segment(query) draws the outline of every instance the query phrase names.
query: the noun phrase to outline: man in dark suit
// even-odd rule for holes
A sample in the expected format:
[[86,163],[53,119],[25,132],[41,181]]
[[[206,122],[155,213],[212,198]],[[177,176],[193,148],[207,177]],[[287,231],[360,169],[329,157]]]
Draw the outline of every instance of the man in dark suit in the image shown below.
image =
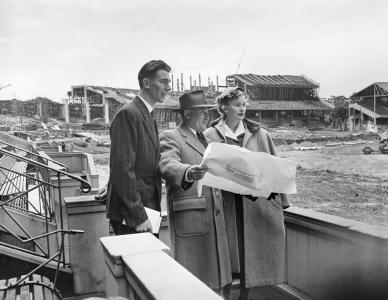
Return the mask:
[[140,91],[134,100],[120,109],[115,115],[110,127],[111,146],[110,157],[110,176],[107,189],[107,216],[110,220],[113,229],[116,235],[148,231],[152,231],[152,227],[145,211],[145,207],[160,211],[161,187],[161,179],[158,167],[160,155],[160,150],[157,125],[153,118],[153,108],[156,103],[164,101],[166,95],[170,89],[170,76],[171,67],[161,60],[154,60],[145,64],[139,72],[138,77]]

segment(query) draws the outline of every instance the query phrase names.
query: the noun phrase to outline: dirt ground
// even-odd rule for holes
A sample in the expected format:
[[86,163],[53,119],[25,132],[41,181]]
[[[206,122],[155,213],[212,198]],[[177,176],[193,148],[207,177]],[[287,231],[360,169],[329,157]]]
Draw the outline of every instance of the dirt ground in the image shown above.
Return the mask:
[[[311,131],[305,128],[297,128],[287,129],[280,128],[269,130],[277,145],[279,156],[293,160],[298,163],[297,178],[297,187],[298,193],[289,197],[292,205],[310,209],[375,225],[388,226],[388,155],[379,154],[375,152],[370,155],[364,155],[361,149],[368,145],[377,151],[378,145],[377,136],[366,133],[357,133],[341,132],[334,130],[317,130]],[[101,182],[105,183],[108,176],[109,153],[93,153],[97,169],[101,172]],[[316,150],[296,151],[297,147],[321,147]],[[340,144],[336,146],[326,146],[334,143]]]
[[298,193],[290,196],[292,204],[299,207],[310,208],[321,212],[343,217],[375,225],[388,226],[388,155],[377,154],[368,156],[360,153],[364,145],[356,145],[352,146],[343,146],[313,151],[290,151],[279,153],[281,157],[288,158],[298,162],[297,179],[297,187]]
[[[270,130],[277,146],[279,156],[293,160],[298,163],[297,178],[297,186],[298,194],[290,195],[290,199],[293,205],[355,220],[375,225],[388,226],[388,155],[379,153],[377,135],[368,133],[361,133],[341,132],[336,130],[312,131],[303,128],[289,130],[285,129],[278,129]],[[367,145],[376,151],[370,155],[366,155],[361,151]],[[317,150],[295,151],[304,147],[317,147]]]

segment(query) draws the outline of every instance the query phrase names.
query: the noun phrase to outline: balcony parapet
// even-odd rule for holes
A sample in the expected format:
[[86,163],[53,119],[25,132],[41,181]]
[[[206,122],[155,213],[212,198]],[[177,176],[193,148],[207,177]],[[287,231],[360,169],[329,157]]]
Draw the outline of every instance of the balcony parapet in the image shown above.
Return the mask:
[[103,252],[98,242],[101,237],[109,236],[109,225],[105,215],[105,203],[96,199],[91,195],[86,196],[68,197],[64,199],[67,213],[66,223],[69,229],[76,229],[83,230],[84,234],[69,236],[68,242],[64,245],[70,249],[64,253],[69,253],[69,259],[71,267],[73,271],[74,293],[78,295],[94,293],[105,292],[105,275],[103,259]]
[[91,185],[95,189],[99,187],[99,175],[95,167],[94,161],[92,155],[88,153],[76,152],[54,152],[48,154],[50,158],[67,166],[68,168],[68,173],[76,175],[87,180]]
[[380,226],[375,226],[302,208],[293,207],[285,210],[286,240],[286,262],[285,271],[287,284],[298,289],[315,299],[383,299],[383,295],[388,295],[388,287],[387,283],[388,275],[388,228]]
[[101,242],[104,252],[107,285],[106,296],[109,297],[121,296],[129,299],[167,299],[171,300],[178,299],[210,299],[221,300],[219,296],[172,258],[168,255],[169,249],[166,245],[149,233],[140,233],[130,235],[116,236],[101,238]]

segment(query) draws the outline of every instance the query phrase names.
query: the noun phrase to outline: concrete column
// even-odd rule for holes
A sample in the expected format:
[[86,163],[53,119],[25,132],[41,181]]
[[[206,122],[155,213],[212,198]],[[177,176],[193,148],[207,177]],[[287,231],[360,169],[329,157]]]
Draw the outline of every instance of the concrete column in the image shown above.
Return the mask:
[[87,97],[87,88],[88,87],[84,86],[84,95],[85,107],[86,119],[86,123],[90,123],[91,119],[90,121],[90,105],[89,101]]
[[39,115],[42,119],[43,116],[43,105],[41,101],[39,101],[38,105],[38,109]]
[[64,113],[65,123],[67,123],[68,125],[69,121],[69,100],[67,99],[65,99],[64,106]]
[[109,116],[109,103],[107,99],[106,99],[104,95],[102,95],[103,99],[104,107],[104,114],[105,124],[108,125],[110,121]]
[[105,203],[99,200],[95,200],[94,195],[82,196],[65,198],[64,200],[67,208],[68,222],[69,229],[77,229],[84,230],[83,234],[69,235],[70,259],[70,263],[73,273],[73,277],[75,294],[86,294],[102,292],[106,290],[105,266],[103,262],[104,258],[102,248],[99,244],[100,238],[109,236],[109,225],[108,220],[105,215],[106,208]]
[[125,277],[123,257],[127,256],[132,256],[146,253],[163,251],[169,253],[169,248],[164,244],[149,233],[141,233],[137,234],[133,234],[117,236],[104,237],[100,239],[104,255],[106,279],[106,297],[113,297],[119,296],[129,298],[134,293],[128,285]]

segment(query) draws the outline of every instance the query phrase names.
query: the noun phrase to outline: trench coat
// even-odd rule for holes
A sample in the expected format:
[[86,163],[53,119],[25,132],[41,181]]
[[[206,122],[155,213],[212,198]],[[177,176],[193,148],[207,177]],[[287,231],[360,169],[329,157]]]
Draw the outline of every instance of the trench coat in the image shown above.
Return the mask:
[[[246,284],[246,288],[279,284],[283,283],[284,263],[285,233],[283,213],[284,208],[289,207],[289,203],[286,195],[282,194],[276,196],[274,200],[269,200],[259,196],[255,202],[243,196],[243,212],[244,218],[243,222],[244,236],[245,276]],[[230,252],[231,263],[233,272],[240,272],[240,265],[238,253],[238,247],[235,211],[235,202],[233,193],[223,191],[226,227]],[[276,155],[275,147],[270,136],[266,130],[261,128],[260,124],[250,120],[244,119],[245,134],[242,146],[252,151],[264,152]],[[204,132],[205,136],[209,142],[217,142],[226,143],[224,121],[220,119]]]
[[187,126],[181,125],[176,129],[162,132],[160,136],[161,156],[159,165],[162,176],[166,180],[168,215],[172,255],[177,261],[206,284],[213,289],[218,289],[232,282],[228,244],[226,234],[222,195],[220,190],[204,186],[201,197],[197,197],[197,182],[189,183],[184,181],[186,170],[192,165],[197,165],[201,163],[205,148],[194,133]]

